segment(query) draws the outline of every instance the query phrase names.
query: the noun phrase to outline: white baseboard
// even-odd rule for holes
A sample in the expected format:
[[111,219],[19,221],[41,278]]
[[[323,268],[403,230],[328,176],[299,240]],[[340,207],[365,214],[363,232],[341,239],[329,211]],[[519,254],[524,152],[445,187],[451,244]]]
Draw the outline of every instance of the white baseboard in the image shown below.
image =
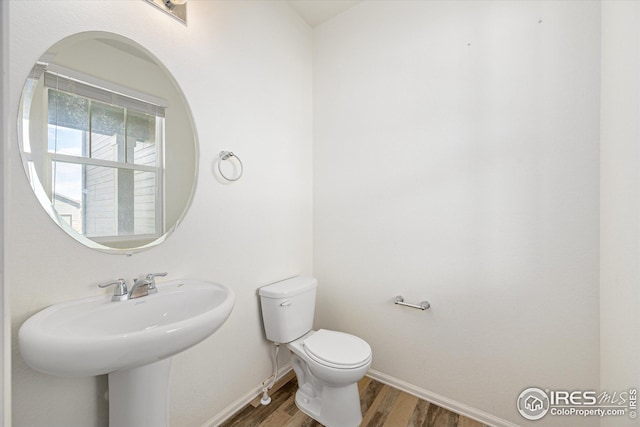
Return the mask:
[[[253,401],[254,399],[262,394],[263,385],[262,384],[255,387],[238,399],[233,402],[201,426],[203,427],[217,427]],[[292,366],[288,363],[278,370],[276,381],[280,380],[285,375],[292,370]]]
[[467,405],[421,388],[378,371],[371,369],[366,375],[380,382],[391,386],[412,395],[435,404],[443,408],[493,427],[519,427],[518,425],[490,414]]

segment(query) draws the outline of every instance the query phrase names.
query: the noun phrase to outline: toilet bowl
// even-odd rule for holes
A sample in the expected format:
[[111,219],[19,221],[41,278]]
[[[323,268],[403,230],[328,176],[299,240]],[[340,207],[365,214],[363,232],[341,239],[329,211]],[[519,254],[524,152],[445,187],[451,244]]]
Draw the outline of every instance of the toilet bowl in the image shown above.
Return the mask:
[[341,386],[358,381],[363,378],[371,364],[372,358],[371,348],[366,342],[358,337],[341,332],[322,329],[316,331],[312,331],[300,338],[286,345],[293,353],[304,361],[315,376],[333,386]]
[[292,353],[291,362],[297,378],[299,386],[296,396],[296,404],[300,410],[326,426],[335,427],[354,427],[359,425],[362,420],[357,382],[364,377],[371,364],[372,357],[369,345],[358,337],[340,332],[321,329],[317,331],[313,331],[286,345]]
[[278,343],[284,343],[291,352],[291,363],[298,381],[298,388],[295,401],[300,410],[327,427],[357,427],[362,419],[357,382],[364,377],[371,364],[372,354],[370,346],[360,338],[346,333],[322,329],[315,331],[311,329],[314,313],[317,279],[310,277],[296,277],[260,288],[259,292],[266,335],[269,340]]

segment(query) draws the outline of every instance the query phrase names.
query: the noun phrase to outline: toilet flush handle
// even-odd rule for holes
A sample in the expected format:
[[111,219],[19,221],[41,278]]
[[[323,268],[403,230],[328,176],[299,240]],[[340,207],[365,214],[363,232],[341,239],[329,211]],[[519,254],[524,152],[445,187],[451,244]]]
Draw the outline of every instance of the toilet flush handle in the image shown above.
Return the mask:
[[291,300],[286,300],[279,305],[282,307],[287,307],[291,306],[292,303]]

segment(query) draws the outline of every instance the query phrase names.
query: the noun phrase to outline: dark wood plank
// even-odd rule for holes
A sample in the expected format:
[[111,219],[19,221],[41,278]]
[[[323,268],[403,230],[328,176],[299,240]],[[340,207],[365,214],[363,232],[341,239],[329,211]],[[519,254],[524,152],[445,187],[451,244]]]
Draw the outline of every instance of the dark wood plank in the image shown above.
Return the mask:
[[377,381],[371,380],[366,388],[361,395],[360,399],[361,401],[361,409],[363,414],[366,414],[376,398],[382,389],[384,385]]
[[[372,406],[366,415],[361,426],[372,427],[382,427],[401,393],[398,389],[385,385],[385,394],[381,392],[376,400],[377,404]],[[370,414],[373,410],[374,414]]]
[[458,414],[452,412],[444,409],[436,405],[429,405],[429,410],[427,415],[428,423],[427,425],[430,427],[457,427],[458,418]]
[[429,408],[431,405],[430,403],[424,400],[419,400],[415,407],[409,422],[408,427],[428,427],[428,423],[427,416]]

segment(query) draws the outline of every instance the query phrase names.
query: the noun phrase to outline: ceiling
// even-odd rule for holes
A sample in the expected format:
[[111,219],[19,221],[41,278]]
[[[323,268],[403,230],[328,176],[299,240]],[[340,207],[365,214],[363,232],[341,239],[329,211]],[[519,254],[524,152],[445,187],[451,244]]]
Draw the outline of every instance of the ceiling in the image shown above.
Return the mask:
[[315,27],[330,19],[360,2],[362,0],[288,0],[288,2],[311,27]]

